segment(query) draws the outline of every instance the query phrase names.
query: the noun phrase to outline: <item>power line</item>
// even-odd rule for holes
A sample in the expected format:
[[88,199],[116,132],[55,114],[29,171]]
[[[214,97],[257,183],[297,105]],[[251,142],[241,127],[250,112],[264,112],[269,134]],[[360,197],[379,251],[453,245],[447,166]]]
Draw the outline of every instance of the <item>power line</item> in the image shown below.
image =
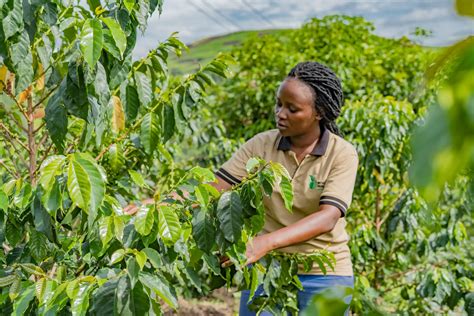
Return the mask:
[[234,31],[231,29],[229,29],[227,25],[221,23],[221,22],[211,15],[207,13],[207,12],[197,5],[191,0],[189,3],[200,12],[206,16],[207,17],[214,21],[214,22],[218,24],[222,27],[230,31]]
[[234,22],[233,20],[229,18],[224,15],[216,8],[210,3],[206,0],[201,0],[208,6],[217,14],[236,27],[240,30],[242,27]]
[[258,16],[263,20],[269,24],[273,27],[276,27],[276,25],[274,25],[272,21],[265,17],[260,11],[253,7],[250,3],[245,0],[242,0],[242,1],[254,14]]

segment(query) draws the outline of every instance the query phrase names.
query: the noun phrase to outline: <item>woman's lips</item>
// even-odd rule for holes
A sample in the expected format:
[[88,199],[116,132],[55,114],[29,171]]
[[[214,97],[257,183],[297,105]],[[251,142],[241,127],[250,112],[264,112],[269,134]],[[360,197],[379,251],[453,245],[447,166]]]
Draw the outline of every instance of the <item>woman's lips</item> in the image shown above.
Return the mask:
[[282,122],[277,122],[277,127],[281,129],[284,129],[288,127],[287,125],[280,123]]

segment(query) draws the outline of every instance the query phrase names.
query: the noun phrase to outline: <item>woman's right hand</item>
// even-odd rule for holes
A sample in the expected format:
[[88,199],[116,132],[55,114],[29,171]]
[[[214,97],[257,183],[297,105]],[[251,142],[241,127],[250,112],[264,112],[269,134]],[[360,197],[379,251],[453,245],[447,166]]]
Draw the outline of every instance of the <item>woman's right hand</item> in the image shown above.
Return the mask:
[[128,205],[123,209],[123,210],[125,214],[129,215],[133,215],[137,213],[139,208],[136,204],[132,203]]

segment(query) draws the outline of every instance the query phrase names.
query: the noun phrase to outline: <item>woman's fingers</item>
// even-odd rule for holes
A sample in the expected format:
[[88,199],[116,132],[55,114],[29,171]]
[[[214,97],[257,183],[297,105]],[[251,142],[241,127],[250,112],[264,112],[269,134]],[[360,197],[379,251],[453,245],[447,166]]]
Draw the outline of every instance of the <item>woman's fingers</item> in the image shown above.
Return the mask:
[[123,209],[125,213],[129,215],[133,215],[137,212],[138,208],[135,204],[131,204],[129,205],[128,205]]

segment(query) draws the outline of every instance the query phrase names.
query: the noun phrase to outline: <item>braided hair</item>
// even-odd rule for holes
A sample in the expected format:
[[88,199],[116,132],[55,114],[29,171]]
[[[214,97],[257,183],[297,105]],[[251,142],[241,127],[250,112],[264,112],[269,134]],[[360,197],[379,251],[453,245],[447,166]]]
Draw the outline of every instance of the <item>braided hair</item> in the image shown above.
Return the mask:
[[289,72],[288,77],[299,79],[310,87],[315,95],[315,109],[322,117],[321,124],[330,131],[342,137],[342,133],[337,126],[334,121],[340,114],[344,102],[344,98],[340,80],[331,69],[317,62],[300,62]]

